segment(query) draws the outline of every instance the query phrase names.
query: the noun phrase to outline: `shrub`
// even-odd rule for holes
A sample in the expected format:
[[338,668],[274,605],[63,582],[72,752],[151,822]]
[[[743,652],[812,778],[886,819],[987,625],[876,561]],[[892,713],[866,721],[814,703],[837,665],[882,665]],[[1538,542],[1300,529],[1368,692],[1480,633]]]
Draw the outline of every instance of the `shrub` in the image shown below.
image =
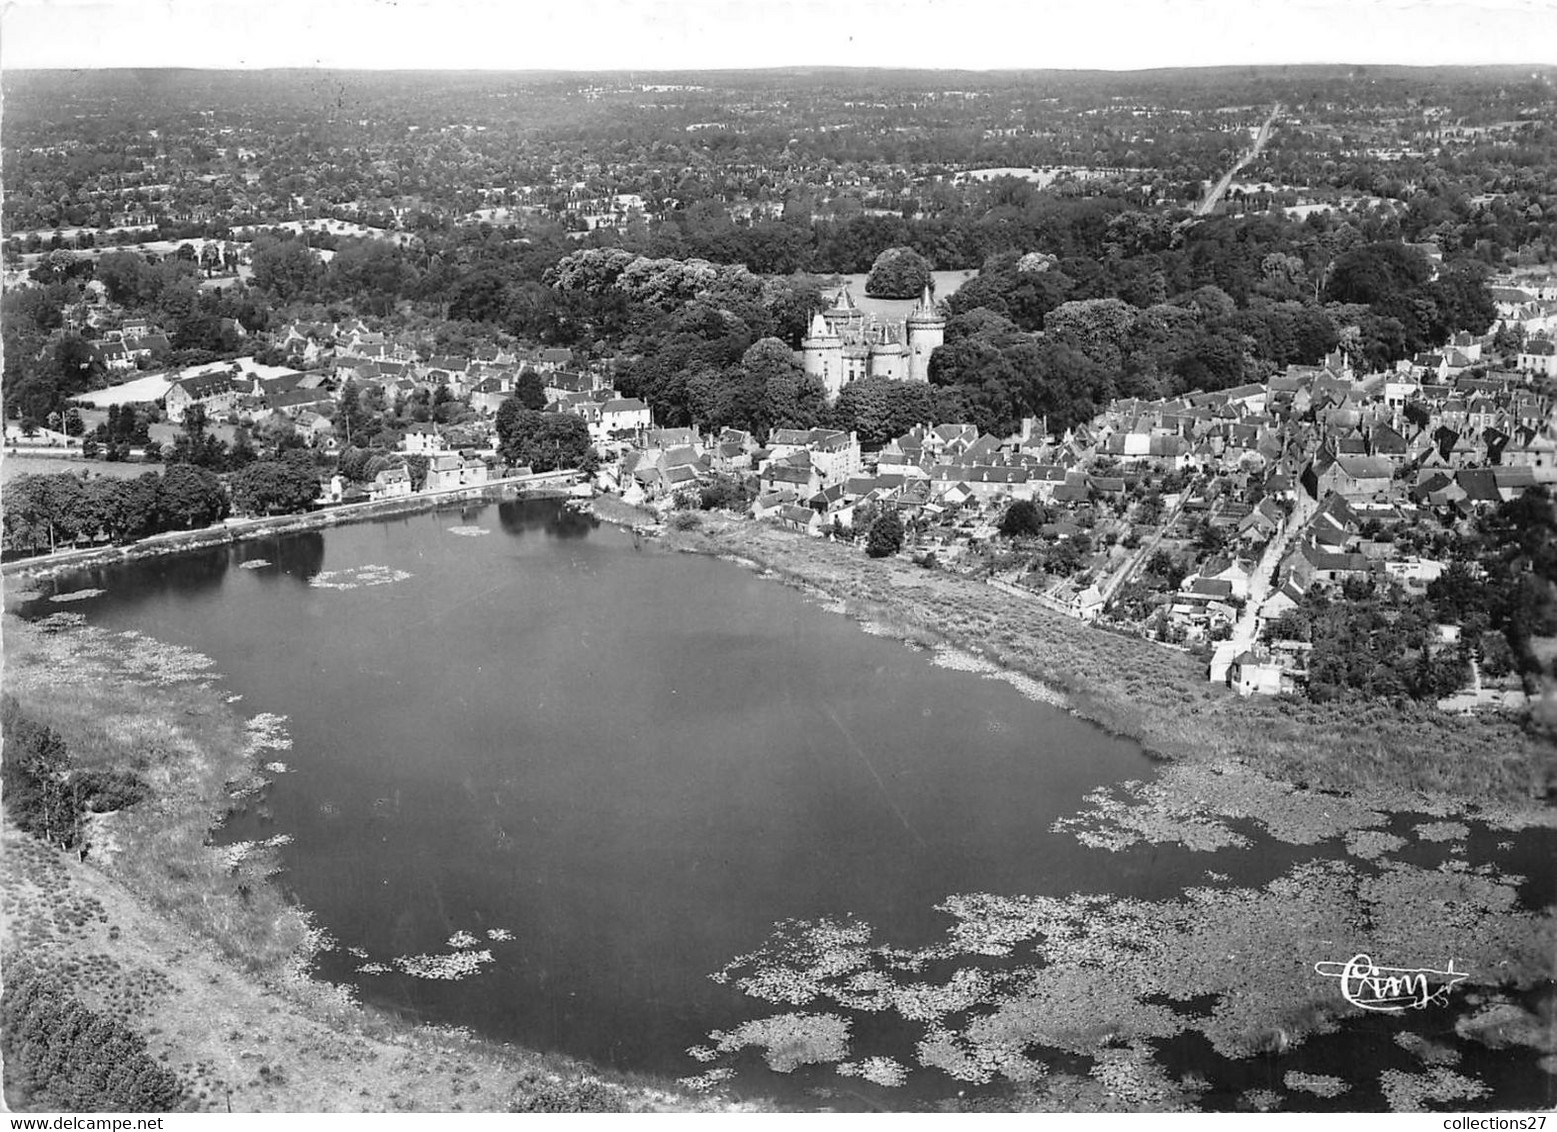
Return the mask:
[[510,1106],[510,1112],[527,1113],[615,1112],[622,1110],[622,1106],[608,1086],[598,1080],[583,1077],[555,1080],[533,1075],[519,1083],[515,1098]]
[[885,512],[874,520],[869,529],[866,551],[869,557],[876,558],[886,557],[897,553],[901,550],[904,539],[904,529],[901,520],[895,512]]
[[147,1055],[145,1039],[112,1016],[90,1011],[64,989],[57,979],[26,959],[14,958],[6,964],[6,984],[0,1000],[0,1038],[9,1077],[14,1071],[18,1085],[44,1109],[101,1112],[167,1112],[182,1108],[188,1096],[182,1081]]
[[669,524],[672,529],[678,531],[688,531],[698,529],[701,525],[701,518],[698,513],[691,511],[677,511],[670,516]]

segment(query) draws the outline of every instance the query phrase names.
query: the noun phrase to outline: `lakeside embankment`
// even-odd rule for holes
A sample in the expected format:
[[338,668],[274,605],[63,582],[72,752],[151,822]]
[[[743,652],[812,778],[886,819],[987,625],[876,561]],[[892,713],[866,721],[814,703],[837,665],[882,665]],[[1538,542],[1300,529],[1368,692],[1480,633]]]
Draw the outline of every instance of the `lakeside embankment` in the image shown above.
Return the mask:
[[195,550],[247,540],[378,519],[388,516],[430,510],[455,503],[499,500],[513,491],[532,499],[565,494],[563,488],[576,482],[577,472],[566,470],[493,480],[483,485],[421,493],[390,499],[338,505],[311,512],[228,521],[218,526],[153,535],[130,544],[96,546],[13,560],[0,565],[0,575],[39,577],[70,570]]
[[[286,747],[283,721],[266,716],[240,720],[203,656],[140,636],[80,627],[52,633],[7,616],[5,689],[27,717],[58,732],[75,767],[131,769],[148,787],[147,799],[120,812],[91,817],[87,860],[49,847],[9,825],[2,836],[9,866],[0,879],[0,955],[43,965],[84,1007],[121,1020],[144,1036],[150,1056],[175,1071],[188,1088],[188,1108],[207,1111],[686,1111],[729,1108],[728,1104],[686,1097],[675,1086],[484,1041],[459,1030],[417,1026],[361,1008],[344,989],[308,978],[309,960],[324,943],[305,910],[288,903],[270,878],[279,867],[272,847],[211,845],[211,832],[241,799],[263,795],[266,751]],[[7,1060],[7,1099],[14,1109],[34,1103]]]
[[695,527],[665,527],[658,537],[667,548],[748,560],[787,583],[822,593],[858,619],[882,625],[904,639],[923,645],[945,643],[1027,676],[1061,695],[1068,709],[1116,734],[1138,740],[1150,753],[1173,760],[1237,760],[1275,779],[1319,790],[1368,793],[1370,801],[1387,809],[1407,809],[1435,795],[1499,810],[1513,809],[1547,824],[1557,816],[1544,797],[1557,778],[1557,749],[1537,741],[1511,718],[1447,716],[1431,707],[1353,703],[1320,704],[1289,698],[1243,697],[1209,682],[1192,658],[1146,641],[1089,626],[1047,608],[955,574],[916,566],[901,558],[869,559],[848,546],[714,513],[699,513]]

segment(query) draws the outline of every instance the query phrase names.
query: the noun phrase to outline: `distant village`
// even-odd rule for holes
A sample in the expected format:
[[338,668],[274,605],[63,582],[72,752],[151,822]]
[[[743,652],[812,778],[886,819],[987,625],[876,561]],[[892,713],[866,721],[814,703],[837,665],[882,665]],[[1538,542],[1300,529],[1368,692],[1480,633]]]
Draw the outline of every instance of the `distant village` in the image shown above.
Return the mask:
[[[215,428],[285,426],[325,453],[369,445],[336,410],[346,387],[386,405],[432,392],[465,408],[457,424],[410,423],[361,482],[336,474],[320,482],[319,506],[475,488],[528,470],[503,463],[494,421],[524,375],[537,378],[549,411],[581,417],[600,459],[591,487],[660,514],[716,503],[811,537],[853,538],[864,514],[897,513],[908,533],[903,552],[924,565],[970,574],[1073,617],[1209,656],[1208,676],[1245,694],[1279,694],[1303,687],[1308,645],[1279,636],[1282,618],[1312,593],[1372,583],[1420,592],[1446,569],[1435,534],[1557,477],[1557,360],[1549,337],[1557,321],[1557,276],[1500,279],[1494,291],[1500,321],[1482,338],[1460,333],[1442,349],[1403,361],[1387,372],[1360,374],[1339,350],[1313,366],[1290,366],[1261,383],[1167,400],[1115,400],[1087,424],[1053,435],[1043,419],[1028,419],[1017,435],[996,437],[959,422],[922,421],[874,452],[863,451],[856,435],[824,428],[751,433],[656,427],[649,404],[617,394],[611,360],[588,360],[567,349],[489,345],[466,356],[437,356],[355,320],[331,324],[290,323],[251,342],[253,354],[168,375],[138,370],[166,344],[158,327],[134,318],[98,335],[93,353],[121,383],[83,396],[77,406],[88,428],[113,406],[159,406],[163,435],[173,435],[196,405]],[[91,452],[80,430],[46,428],[27,435],[8,421],[8,453]],[[1484,683],[1477,672],[1475,685],[1440,705],[1460,710],[1518,700],[1517,684]],[[851,307],[846,293],[815,325],[796,361],[816,369],[816,344]],[[927,299],[915,308],[908,331],[939,339],[940,322]],[[1014,538],[1001,519],[1017,501],[1032,504],[1032,527]],[[1493,357],[1492,340],[1497,331],[1518,331],[1518,353]],[[903,380],[924,380],[924,358],[913,361],[889,372]],[[260,364],[260,352],[287,364]]]

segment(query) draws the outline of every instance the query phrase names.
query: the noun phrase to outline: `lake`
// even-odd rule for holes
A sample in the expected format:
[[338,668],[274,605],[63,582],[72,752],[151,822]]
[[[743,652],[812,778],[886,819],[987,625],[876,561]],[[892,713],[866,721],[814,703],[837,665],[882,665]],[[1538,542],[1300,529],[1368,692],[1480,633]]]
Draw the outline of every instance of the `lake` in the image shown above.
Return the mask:
[[[511,501],[405,516],[84,571],[59,579],[57,591],[100,587],[105,594],[63,606],[32,602],[31,615],[68,607],[102,628],[134,630],[211,655],[243,712],[284,714],[292,743],[265,794],[227,822],[222,841],[287,836],[279,881],[338,943],[319,960],[319,976],[357,986],[363,1001],[419,1021],[464,1025],[497,1039],[674,1077],[701,1071],[686,1051],[763,1010],[734,985],[709,978],[733,959],[761,947],[779,921],[859,918],[899,948],[926,947],[945,937],[949,918],[934,907],[951,895],[1098,892],[1156,900],[1204,880],[1208,856],[1165,845],[1113,855],[1049,830],[1098,786],[1152,773],[1144,752],[998,681],[936,664],[936,656],[869,633],[806,596],[726,561],[666,552],[551,501]],[[918,1072],[892,1093],[855,1080],[842,1095],[818,1088],[829,1067],[776,1074],[748,1056],[733,1086],[808,1106],[930,1103],[963,1087],[938,1071]],[[1215,867],[1256,884],[1316,855],[1312,847],[1273,844]],[[861,1023],[877,1042],[913,1044],[880,1018]]]

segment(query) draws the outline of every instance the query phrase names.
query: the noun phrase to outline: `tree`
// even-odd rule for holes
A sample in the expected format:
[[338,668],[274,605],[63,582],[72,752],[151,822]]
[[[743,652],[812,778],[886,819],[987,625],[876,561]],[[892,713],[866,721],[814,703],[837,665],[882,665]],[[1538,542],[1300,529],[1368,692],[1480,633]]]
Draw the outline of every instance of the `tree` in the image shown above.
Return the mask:
[[932,284],[930,263],[910,247],[892,247],[882,252],[873,263],[866,284],[866,294],[873,297],[904,299],[918,297]]
[[303,459],[290,458],[282,460],[257,461],[233,475],[232,482],[233,502],[236,508],[245,513],[259,515],[299,511],[308,508],[319,494],[319,483],[316,475]]
[[524,408],[534,410],[544,409],[548,401],[540,377],[534,370],[526,368],[518,375],[513,392],[513,398]]
[[1030,500],[1017,500],[1010,505],[1002,517],[999,528],[1002,534],[1011,537],[1034,536],[1041,533],[1046,517],[1038,506]]
[[166,468],[159,485],[158,509],[165,523],[182,530],[207,526],[225,517],[228,505],[226,495],[219,478],[208,470],[185,464],[176,464]]
[[[362,443],[376,431],[371,415],[362,405],[359,390],[354,380],[348,379],[341,390],[334,423],[337,432],[347,444]],[[440,385],[440,390],[447,387]]]
[[593,452],[587,426],[581,418],[568,414],[546,413],[525,409],[511,396],[499,409],[497,424],[502,458],[512,466],[527,466],[538,472],[582,467]]
[[886,510],[871,523],[867,539],[866,551],[868,556],[874,558],[886,557],[898,553],[901,549],[904,541],[905,533],[902,522],[895,510]]
[[271,242],[258,242],[252,257],[253,279],[255,286],[269,292],[282,302],[289,302],[310,292],[317,284],[322,272],[322,265],[317,255],[300,240],[282,240]]

